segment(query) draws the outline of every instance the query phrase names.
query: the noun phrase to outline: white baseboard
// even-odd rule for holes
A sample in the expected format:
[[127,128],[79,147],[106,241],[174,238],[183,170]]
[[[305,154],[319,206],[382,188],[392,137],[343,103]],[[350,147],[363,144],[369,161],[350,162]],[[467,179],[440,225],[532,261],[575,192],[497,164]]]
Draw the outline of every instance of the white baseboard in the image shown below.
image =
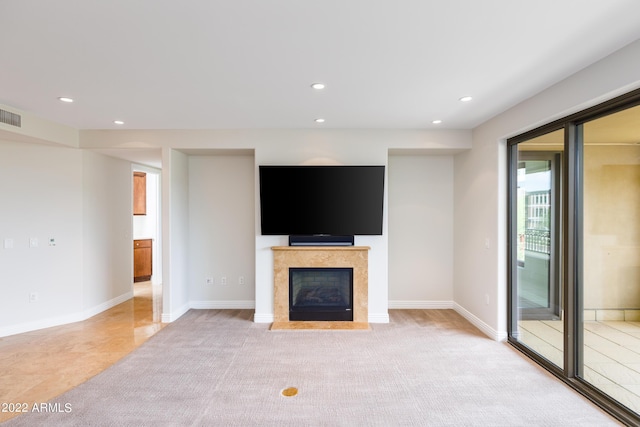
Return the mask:
[[189,303],[186,303],[177,310],[169,313],[163,313],[161,317],[162,324],[163,323],[170,323],[176,320],[186,313],[190,308]]
[[133,291],[130,291],[122,295],[111,300],[89,309],[88,309],[83,312],[84,318],[81,320],[85,320],[96,315],[128,300],[134,297]]
[[0,328],[0,337],[8,336],[63,325],[83,321],[98,314],[126,301],[133,297],[133,292],[130,291],[117,297],[103,303],[80,312],[34,321],[2,328]]
[[458,304],[454,303],[453,309],[459,314],[479,329],[479,330],[492,339],[496,341],[505,341],[507,338],[507,331],[497,331],[491,327],[474,315]]
[[389,314],[387,313],[369,313],[368,316],[368,322],[371,323],[389,323]]
[[63,325],[73,323],[84,320],[82,312],[49,318],[0,328],[0,337],[10,336],[12,335],[29,332],[42,329]]
[[190,308],[195,309],[255,309],[255,300],[241,300],[227,301],[221,300],[223,301],[191,301],[189,304]]
[[393,301],[389,301],[389,309],[452,309],[455,311],[492,339],[498,341],[503,341],[507,339],[507,333],[498,331],[492,328],[470,312],[458,304],[452,301],[402,301],[397,300]]
[[394,300],[389,300],[388,305],[389,309],[453,309],[454,304],[453,301],[422,301]]
[[272,313],[254,313],[254,322],[257,323],[273,323],[274,321],[274,314]]

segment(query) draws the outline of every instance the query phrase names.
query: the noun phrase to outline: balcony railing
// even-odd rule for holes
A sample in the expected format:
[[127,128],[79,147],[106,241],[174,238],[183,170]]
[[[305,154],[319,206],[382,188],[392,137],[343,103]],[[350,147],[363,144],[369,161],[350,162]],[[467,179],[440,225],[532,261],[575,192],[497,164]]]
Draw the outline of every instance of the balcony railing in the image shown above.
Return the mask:
[[550,230],[530,229],[525,229],[525,250],[536,252],[548,254],[550,253],[550,248],[551,244],[550,239]]

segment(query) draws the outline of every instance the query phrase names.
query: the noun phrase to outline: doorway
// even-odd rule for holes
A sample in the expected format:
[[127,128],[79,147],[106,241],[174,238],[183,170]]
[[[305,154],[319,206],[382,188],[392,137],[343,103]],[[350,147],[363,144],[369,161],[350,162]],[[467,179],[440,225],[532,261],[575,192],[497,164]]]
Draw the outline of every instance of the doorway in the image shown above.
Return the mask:
[[[160,321],[162,308],[162,297],[161,214],[160,197],[161,191],[160,170],[140,165],[132,165],[132,186],[133,192],[132,205],[133,257],[132,261],[133,267],[132,287],[134,296],[134,310],[142,316],[148,316],[151,310],[153,321]],[[140,273],[141,268],[144,272]]]

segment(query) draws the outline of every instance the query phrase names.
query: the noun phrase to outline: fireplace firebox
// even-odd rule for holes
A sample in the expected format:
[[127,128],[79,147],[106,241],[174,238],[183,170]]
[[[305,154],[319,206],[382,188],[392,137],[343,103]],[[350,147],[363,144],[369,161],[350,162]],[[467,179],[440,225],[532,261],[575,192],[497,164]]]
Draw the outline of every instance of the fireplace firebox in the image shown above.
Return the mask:
[[289,320],[328,321],[353,321],[353,268],[289,268]]

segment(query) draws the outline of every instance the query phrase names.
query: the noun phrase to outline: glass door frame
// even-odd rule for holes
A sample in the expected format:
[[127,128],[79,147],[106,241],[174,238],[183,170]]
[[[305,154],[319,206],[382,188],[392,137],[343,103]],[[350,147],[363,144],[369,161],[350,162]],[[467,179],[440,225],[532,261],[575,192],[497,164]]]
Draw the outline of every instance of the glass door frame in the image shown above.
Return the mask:
[[[518,330],[518,295],[516,291],[517,287],[518,268],[517,245],[517,176],[519,164],[521,160],[518,151],[518,144],[563,129],[563,124],[554,122],[507,140],[508,175],[507,180],[508,189],[507,194],[508,199],[507,208],[507,262],[508,270],[507,275],[508,319],[508,342],[553,373],[557,376],[564,376],[563,368],[552,363],[547,359],[520,342],[517,338]],[[554,185],[556,193],[553,197],[554,201],[561,203],[553,214],[556,228],[566,221],[562,216],[564,211],[566,192],[565,164],[567,155],[562,154],[561,159],[562,165],[555,164],[556,179],[560,182]],[[566,303],[561,302],[560,311],[565,311],[564,338],[564,367],[567,367],[566,344],[567,335],[566,314]],[[552,256],[556,258],[554,271],[564,271],[564,262],[558,262],[559,254],[556,250]],[[560,227],[563,234],[555,233],[561,242],[553,242],[552,247],[561,247],[564,240],[564,227]],[[565,280],[560,280],[559,286],[565,287]],[[563,288],[561,294],[567,291]],[[566,148],[566,135],[565,137],[565,150]],[[552,257],[551,264],[554,262]],[[558,190],[561,196],[557,194]],[[548,150],[545,154],[549,154]]]
[[548,161],[550,165],[551,180],[550,185],[550,202],[552,209],[550,217],[549,236],[550,241],[549,248],[549,259],[550,257],[548,283],[549,287],[548,292],[548,300],[550,313],[560,317],[562,312],[561,299],[562,292],[561,267],[560,259],[562,238],[560,234],[562,221],[561,217],[562,207],[561,195],[563,194],[562,188],[562,170],[563,152],[553,150],[545,151],[541,151],[521,152],[516,154],[519,163],[531,160],[539,160]]
[[[583,309],[582,305],[583,273],[583,239],[582,232],[583,210],[583,124],[589,121],[640,105],[640,88],[628,93],[511,138],[507,139],[507,248],[507,342],[625,424],[630,425],[640,425],[640,414],[634,412],[582,379],[583,373]],[[562,157],[561,180],[561,213],[562,229],[561,238],[562,258],[559,267],[562,272],[562,309],[564,313],[564,365],[561,369],[517,340],[518,326],[517,270],[517,192],[518,144],[564,128],[564,149]]]

